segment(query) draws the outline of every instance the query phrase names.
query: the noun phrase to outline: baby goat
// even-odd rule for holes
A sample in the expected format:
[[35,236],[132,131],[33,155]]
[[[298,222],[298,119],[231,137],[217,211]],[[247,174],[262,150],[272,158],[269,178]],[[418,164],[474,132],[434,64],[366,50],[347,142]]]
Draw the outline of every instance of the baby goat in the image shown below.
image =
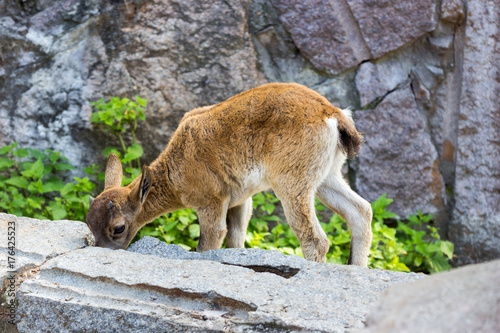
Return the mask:
[[105,190],[91,203],[86,220],[95,237],[96,246],[124,250],[140,228],[157,217],[169,212],[184,208],[194,208],[198,213],[200,228],[200,239],[196,251],[205,251],[220,248],[224,238],[228,247],[244,247],[246,231],[252,210],[252,195],[271,187],[282,204],[287,221],[299,240],[306,259],[324,263],[330,244],[316,217],[314,205],[315,196],[346,220],[352,235],[349,263],[366,267],[372,237],[371,226],[372,213],[370,204],[350,189],[340,173],[346,158],[354,156],[360,148],[362,137],[355,128],[350,115],[331,105],[328,100],[316,92],[299,84],[271,83],[244,92],[216,105],[195,109],[185,115],[166,148],[150,166],[144,166],[141,174],[129,186],[121,187],[122,167],[119,158],[113,154],[109,155],[105,176]]

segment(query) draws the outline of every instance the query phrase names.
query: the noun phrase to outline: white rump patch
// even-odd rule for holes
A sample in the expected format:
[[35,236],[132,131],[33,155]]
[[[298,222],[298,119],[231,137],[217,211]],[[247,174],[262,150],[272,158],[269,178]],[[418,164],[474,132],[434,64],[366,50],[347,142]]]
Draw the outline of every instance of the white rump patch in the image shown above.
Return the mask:
[[341,110],[346,117],[354,124],[354,121],[352,117],[352,110],[348,108]]
[[328,126],[332,129],[336,131],[337,129],[337,127],[338,123],[336,118],[327,118],[325,121]]

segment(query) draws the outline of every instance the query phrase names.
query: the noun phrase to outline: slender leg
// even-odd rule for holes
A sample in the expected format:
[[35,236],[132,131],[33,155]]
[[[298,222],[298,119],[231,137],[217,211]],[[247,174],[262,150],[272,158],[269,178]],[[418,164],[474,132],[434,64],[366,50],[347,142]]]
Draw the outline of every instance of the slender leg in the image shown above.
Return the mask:
[[229,209],[227,215],[227,224],[228,232],[226,238],[226,246],[229,248],[244,248],[245,238],[248,225],[252,212],[252,198],[250,197],[241,205]]
[[197,248],[197,252],[202,252],[215,249],[219,249],[227,232],[226,220],[228,201],[213,201],[211,204],[197,210],[200,226],[200,239]]
[[366,267],[372,239],[371,223],[372,217],[372,212],[370,204],[351,189],[338,173],[331,172],[319,187],[317,193],[318,198],[327,206],[345,219],[351,232],[351,245],[348,265],[351,264]]
[[305,258],[317,262],[325,262],[327,253],[329,248],[329,241],[325,233],[321,227],[315,213],[314,200],[314,191],[300,192],[296,194],[288,193],[277,187],[273,187],[276,194],[281,201],[289,225],[293,230],[299,241]]

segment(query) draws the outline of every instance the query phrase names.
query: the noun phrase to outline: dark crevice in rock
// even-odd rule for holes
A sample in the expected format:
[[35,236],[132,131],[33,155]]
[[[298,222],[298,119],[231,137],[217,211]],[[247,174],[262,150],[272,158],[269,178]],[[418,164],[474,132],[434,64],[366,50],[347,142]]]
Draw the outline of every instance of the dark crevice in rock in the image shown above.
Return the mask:
[[242,265],[234,264],[224,263],[222,264],[233,266],[237,266],[250,269],[258,273],[264,273],[262,272],[274,274],[282,277],[288,279],[294,276],[299,273],[300,269],[286,266],[273,267],[269,266],[253,265]]
[[388,91],[382,96],[378,97],[366,105],[360,108],[357,112],[362,111],[366,111],[375,109],[381,102],[383,102],[386,97],[392,93],[400,89],[403,89],[409,86],[411,82],[411,81],[410,77],[408,79],[400,83],[394,88]]

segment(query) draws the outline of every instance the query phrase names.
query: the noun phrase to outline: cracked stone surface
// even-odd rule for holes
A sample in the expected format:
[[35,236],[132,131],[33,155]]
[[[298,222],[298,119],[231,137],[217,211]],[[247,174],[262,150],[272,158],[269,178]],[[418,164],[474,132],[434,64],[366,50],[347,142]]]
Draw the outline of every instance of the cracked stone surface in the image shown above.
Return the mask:
[[[454,241],[457,256],[454,265],[499,258],[500,198],[498,93],[499,0],[428,0],[399,2],[364,0],[279,0],[225,1],[147,0],[124,1],[87,0],[0,1],[0,146],[18,141],[20,146],[61,151],[77,168],[64,177],[84,177],[83,168],[105,162],[100,153],[106,147],[120,145],[116,138],[90,123],[91,107],[88,102],[106,96],[132,97],[137,94],[149,100],[146,122],[139,124],[136,135],[145,152],[141,162],[150,163],[165,146],[184,113],[195,107],[216,103],[265,82],[299,82],[321,93],[336,106],[353,109],[361,120],[367,142],[387,143],[384,136],[391,137],[396,159],[382,146],[363,150],[359,160],[350,161],[349,178],[371,195],[370,200],[376,199],[377,187],[389,189],[400,214],[433,213],[441,236]],[[389,117],[377,104],[399,90],[403,90],[409,81],[411,90],[398,111],[398,105],[389,105],[397,120],[387,123]],[[411,151],[402,152],[392,132],[407,133],[411,126],[419,126],[415,139],[402,136],[403,143],[412,142]],[[366,116],[367,109],[372,109],[382,117]],[[364,162],[364,170],[356,168],[359,161]],[[371,162],[380,173],[369,168]]]
[[236,332],[269,331],[308,331],[337,332],[363,327],[363,321],[372,305],[386,288],[395,283],[410,281],[423,277],[420,275],[368,269],[351,266],[344,266],[306,262],[297,274],[289,278],[266,272],[260,272],[241,266],[208,260],[178,260],[120,250],[116,251],[100,248],[89,247],[69,252],[46,262],[42,267],[38,279],[24,281],[18,293],[19,332],[30,332],[37,329],[44,331],[59,331],[69,324],[71,330],[79,330],[83,327],[100,327],[100,333],[126,329],[138,332],[152,332],[159,329],[190,332],[212,330],[217,332],[228,331]]
[[279,13],[279,18],[290,34],[303,55],[312,62],[314,66],[320,70],[325,70],[335,73],[339,73],[358,64],[364,59],[369,59],[369,55],[361,55],[357,58],[356,45],[353,45],[349,32],[343,27],[339,11],[329,1],[313,0],[273,0],[272,2]]
[[173,331],[192,332],[262,332],[297,332],[301,331],[340,332],[363,327],[363,323],[372,306],[386,288],[391,285],[423,278],[423,274],[405,273],[310,262],[295,256],[286,256],[278,252],[255,249],[216,250],[203,253],[189,253],[179,247],[161,243],[157,240],[147,237],[132,245],[128,251],[107,249],[85,246],[86,227],[82,222],[66,221],[41,221],[1,214],[2,221],[15,221],[19,244],[18,259],[28,253],[39,255],[30,263],[39,265],[36,271],[23,280],[17,292],[17,329],[21,332],[61,332],[94,329],[104,332],[128,331],[141,332]]
[[412,66],[411,59],[407,58],[402,61],[399,59],[388,57],[385,61],[380,63],[366,62],[359,66],[356,76],[356,87],[359,93],[361,106],[367,105],[378,98],[381,98],[390,92],[394,90],[400,85],[407,81]]
[[[0,270],[0,275],[2,283],[7,275],[7,271],[13,271],[21,272],[24,268],[29,267],[37,266],[49,259],[66,252],[87,246],[84,235],[90,231],[85,223],[74,221],[60,221],[40,220],[0,213],[0,259],[2,263]],[[15,269],[8,268],[8,251],[10,245],[7,240],[7,232],[13,230],[7,228],[12,225],[8,222],[15,222]]]

